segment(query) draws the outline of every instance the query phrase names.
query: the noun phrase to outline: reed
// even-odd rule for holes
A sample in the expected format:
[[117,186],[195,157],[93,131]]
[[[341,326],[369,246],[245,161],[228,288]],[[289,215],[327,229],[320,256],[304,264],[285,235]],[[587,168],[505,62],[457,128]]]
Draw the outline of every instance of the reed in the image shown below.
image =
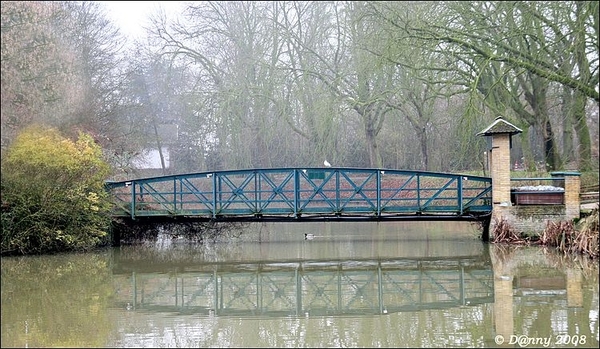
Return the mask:
[[573,223],[569,221],[565,221],[553,222],[549,221],[547,224],[545,229],[542,233],[539,240],[541,245],[551,246],[555,247],[559,250],[565,252],[569,251],[574,241],[576,236],[576,232]]
[[495,243],[521,244],[526,244],[527,241],[522,235],[518,234],[508,221],[503,218],[494,217],[494,224],[493,235],[494,237],[492,242]]
[[574,240],[572,248],[577,252],[589,255],[594,258],[599,258],[599,211],[597,208],[592,211],[590,215],[584,218],[578,223],[577,228],[578,233]]
[[552,246],[563,252],[572,252],[584,254],[594,258],[599,258],[599,241],[598,237],[599,233],[598,224],[598,209],[594,209],[590,215],[580,220],[576,226],[571,222],[549,222],[546,228],[540,238],[540,242],[545,245]]

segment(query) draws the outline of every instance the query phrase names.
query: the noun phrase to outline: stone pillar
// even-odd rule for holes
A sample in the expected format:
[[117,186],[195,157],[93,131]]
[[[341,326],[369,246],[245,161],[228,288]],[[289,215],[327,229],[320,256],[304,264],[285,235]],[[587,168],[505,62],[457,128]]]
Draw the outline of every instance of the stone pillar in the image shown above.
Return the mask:
[[[491,149],[489,149],[490,167],[490,173],[492,185],[492,218],[500,218],[505,216],[512,205],[511,200],[511,183],[510,178],[511,163],[510,158],[511,136],[523,132],[517,127],[498,116],[492,124],[477,134],[491,138]],[[493,227],[483,231],[489,233],[483,237],[492,240],[495,238],[488,232],[493,231]],[[490,225],[494,224],[492,219]]]
[[569,220],[580,217],[580,172],[552,172],[551,175],[553,177],[564,178],[564,191],[565,219]]
[[493,241],[495,237],[493,235],[495,219],[500,220],[506,216],[506,212],[512,204],[510,195],[511,191],[510,172],[511,165],[510,160],[510,135],[505,133],[492,135],[492,148],[489,152],[493,154],[491,165],[490,174],[492,181],[492,220],[490,223],[491,228],[488,234],[490,240]]
[[511,190],[510,175],[510,135],[506,133],[492,135],[492,147],[491,151],[492,155],[491,172],[490,170],[492,181],[492,199],[494,208],[499,205],[502,206],[511,206],[511,199],[510,194]]

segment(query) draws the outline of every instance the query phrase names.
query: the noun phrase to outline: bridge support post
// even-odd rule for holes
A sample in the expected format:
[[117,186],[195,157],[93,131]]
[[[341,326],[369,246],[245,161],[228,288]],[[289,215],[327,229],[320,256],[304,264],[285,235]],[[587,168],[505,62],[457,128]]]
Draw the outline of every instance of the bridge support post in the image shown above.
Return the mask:
[[490,241],[490,228],[491,216],[487,216],[482,222],[482,239],[485,243],[486,242]]
[[115,247],[119,247],[121,244],[121,231],[115,226],[115,222],[111,222],[110,230],[111,246]]
[[[522,132],[522,130],[498,116],[493,123],[485,129],[477,134],[480,135],[490,137],[489,158],[489,165],[492,182],[492,215],[489,224],[493,225],[496,218],[501,219],[512,204],[511,203],[511,192],[510,171],[511,167],[510,152],[512,141],[511,136]],[[488,226],[487,235],[484,227],[484,237],[493,240],[493,233],[490,233],[490,226]]]

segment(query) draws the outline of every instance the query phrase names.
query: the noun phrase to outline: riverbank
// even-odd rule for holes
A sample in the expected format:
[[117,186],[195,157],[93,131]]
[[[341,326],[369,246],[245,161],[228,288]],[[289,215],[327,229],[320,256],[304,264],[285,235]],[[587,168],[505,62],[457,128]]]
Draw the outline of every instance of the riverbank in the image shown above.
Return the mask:
[[518,234],[514,230],[505,220],[497,220],[495,223],[493,243],[536,245],[554,247],[558,250],[565,253],[577,253],[589,256],[594,259],[599,259],[599,215],[598,202],[585,207],[586,213],[576,222],[569,221],[553,222],[549,222],[543,232],[539,235]]

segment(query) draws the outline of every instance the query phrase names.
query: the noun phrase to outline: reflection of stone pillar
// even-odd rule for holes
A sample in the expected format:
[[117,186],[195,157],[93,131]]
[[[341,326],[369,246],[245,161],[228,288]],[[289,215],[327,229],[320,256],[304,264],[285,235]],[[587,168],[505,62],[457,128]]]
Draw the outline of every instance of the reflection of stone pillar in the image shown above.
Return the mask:
[[581,270],[569,268],[567,271],[567,303],[568,307],[583,307],[582,277]]
[[490,256],[492,264],[494,277],[494,299],[493,314],[495,335],[501,335],[504,339],[504,345],[507,346],[510,339],[510,336],[514,334],[513,305],[513,291],[514,263],[515,259],[511,249],[506,250],[492,245],[490,248]]
[[514,333],[513,310],[513,290],[512,283],[513,277],[505,275],[495,275],[494,282],[494,315],[495,331],[496,335],[502,335],[507,342]]

